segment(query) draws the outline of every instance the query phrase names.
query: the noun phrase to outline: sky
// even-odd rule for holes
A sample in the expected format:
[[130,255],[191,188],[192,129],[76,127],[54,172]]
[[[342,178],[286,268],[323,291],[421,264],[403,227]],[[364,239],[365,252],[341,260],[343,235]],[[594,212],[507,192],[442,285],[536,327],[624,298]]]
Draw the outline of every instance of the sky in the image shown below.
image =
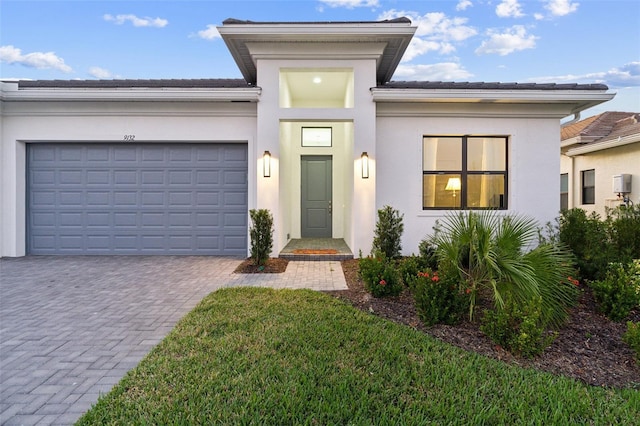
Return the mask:
[[243,78],[216,29],[227,18],[258,21],[296,22],[315,21],[374,21],[407,16],[418,29],[393,77],[397,81],[421,80],[470,82],[605,83],[616,96],[613,100],[583,112],[583,118],[607,111],[640,112],[640,0],[427,0],[415,1],[391,0],[182,0],[104,1],[70,0],[0,0],[0,79],[11,79],[140,79]]

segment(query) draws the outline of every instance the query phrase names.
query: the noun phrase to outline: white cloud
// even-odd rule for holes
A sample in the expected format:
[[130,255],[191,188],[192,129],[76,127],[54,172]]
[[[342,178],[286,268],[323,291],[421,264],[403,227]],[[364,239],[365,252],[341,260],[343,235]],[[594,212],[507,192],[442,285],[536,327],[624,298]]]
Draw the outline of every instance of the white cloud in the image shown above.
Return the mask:
[[343,7],[348,9],[352,9],[358,7],[374,7],[374,8],[379,6],[379,0],[320,0],[320,2],[332,8],[336,8]]
[[545,9],[549,10],[553,16],[564,16],[574,12],[578,10],[579,3],[568,0],[548,0],[545,5]]
[[432,51],[442,54],[448,54],[455,51],[455,47],[450,43],[425,40],[416,37],[410,42],[401,61],[409,61],[417,57]]
[[415,35],[402,61],[408,61],[418,56],[431,51],[437,52],[441,54],[449,54],[456,50],[454,42],[461,42],[476,35],[477,31],[472,27],[466,25],[468,19],[459,17],[449,18],[443,13],[438,12],[421,15],[419,13],[411,11],[399,11],[392,9],[381,14],[378,18],[379,20],[392,19],[405,16],[408,17],[417,28]]
[[456,6],[456,10],[459,11],[463,11],[467,9],[469,7],[473,6],[472,2],[469,0],[460,0]]
[[529,80],[543,83],[546,82],[553,82],[600,83],[608,85],[611,88],[619,88],[640,87],[640,62],[630,62],[620,67],[612,68],[606,71],[581,74],[571,74],[560,76],[549,76],[533,78]]
[[542,20],[544,19],[544,15],[539,13],[534,13],[534,18],[537,20]]
[[64,60],[56,55],[54,52],[34,52],[23,55],[21,50],[11,45],[0,46],[0,62],[5,62],[11,64],[19,64],[27,67],[41,69],[56,69],[66,73],[70,73],[73,71],[71,67],[65,64]]
[[465,80],[473,76],[473,74],[464,69],[460,64],[453,62],[440,63],[425,65],[417,65],[403,64],[399,65],[394,74],[394,79],[409,81],[454,81]]
[[202,30],[197,32],[197,36],[203,39],[208,40],[212,40],[216,39],[221,38],[221,37],[216,27],[216,25],[212,24],[208,24],[205,30]]
[[100,79],[110,79],[119,78],[121,77],[113,74],[108,70],[100,67],[94,66],[89,69],[89,74],[93,77]]
[[475,50],[475,54],[497,54],[504,56],[517,51],[534,48],[538,37],[532,35],[528,35],[524,26],[516,25],[502,33],[498,33],[492,30],[488,30],[489,39],[482,42],[481,46]]
[[114,23],[118,25],[122,25],[127,21],[131,23],[134,27],[151,27],[162,28],[168,25],[168,20],[160,18],[152,18],[148,17],[140,18],[135,15],[131,14],[118,15],[114,16],[106,13],[103,17],[105,21]]
[[496,13],[498,17],[505,18],[517,18],[525,16],[522,11],[522,7],[518,1],[519,0],[503,0],[496,8]]

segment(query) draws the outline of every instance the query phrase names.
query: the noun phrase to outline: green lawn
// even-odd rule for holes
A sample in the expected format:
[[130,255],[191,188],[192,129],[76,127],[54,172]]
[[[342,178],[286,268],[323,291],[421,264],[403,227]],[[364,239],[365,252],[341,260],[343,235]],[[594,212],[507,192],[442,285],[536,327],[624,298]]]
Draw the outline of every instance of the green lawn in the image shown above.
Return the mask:
[[220,290],[208,296],[131,372],[80,419],[79,424],[367,424],[637,424],[640,411],[640,392],[632,389],[618,390],[589,387],[573,380],[511,366],[444,344],[425,334],[357,310],[329,296],[310,291],[244,288]]

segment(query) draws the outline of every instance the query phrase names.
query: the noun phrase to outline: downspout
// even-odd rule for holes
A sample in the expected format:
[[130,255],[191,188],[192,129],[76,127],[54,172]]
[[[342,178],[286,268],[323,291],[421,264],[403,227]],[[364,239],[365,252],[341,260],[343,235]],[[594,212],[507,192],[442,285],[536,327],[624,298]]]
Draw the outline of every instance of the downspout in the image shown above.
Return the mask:
[[580,112],[576,112],[575,114],[574,112],[574,118],[569,121],[565,122],[566,123],[561,124],[561,128],[575,123],[581,120],[580,119],[581,114]]

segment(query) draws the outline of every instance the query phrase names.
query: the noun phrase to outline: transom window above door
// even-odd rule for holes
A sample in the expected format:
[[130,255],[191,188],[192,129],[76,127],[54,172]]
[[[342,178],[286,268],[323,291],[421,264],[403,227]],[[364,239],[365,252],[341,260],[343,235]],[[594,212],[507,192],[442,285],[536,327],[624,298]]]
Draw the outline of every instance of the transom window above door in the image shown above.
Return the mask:
[[423,209],[507,209],[507,190],[508,138],[504,136],[423,136]]

